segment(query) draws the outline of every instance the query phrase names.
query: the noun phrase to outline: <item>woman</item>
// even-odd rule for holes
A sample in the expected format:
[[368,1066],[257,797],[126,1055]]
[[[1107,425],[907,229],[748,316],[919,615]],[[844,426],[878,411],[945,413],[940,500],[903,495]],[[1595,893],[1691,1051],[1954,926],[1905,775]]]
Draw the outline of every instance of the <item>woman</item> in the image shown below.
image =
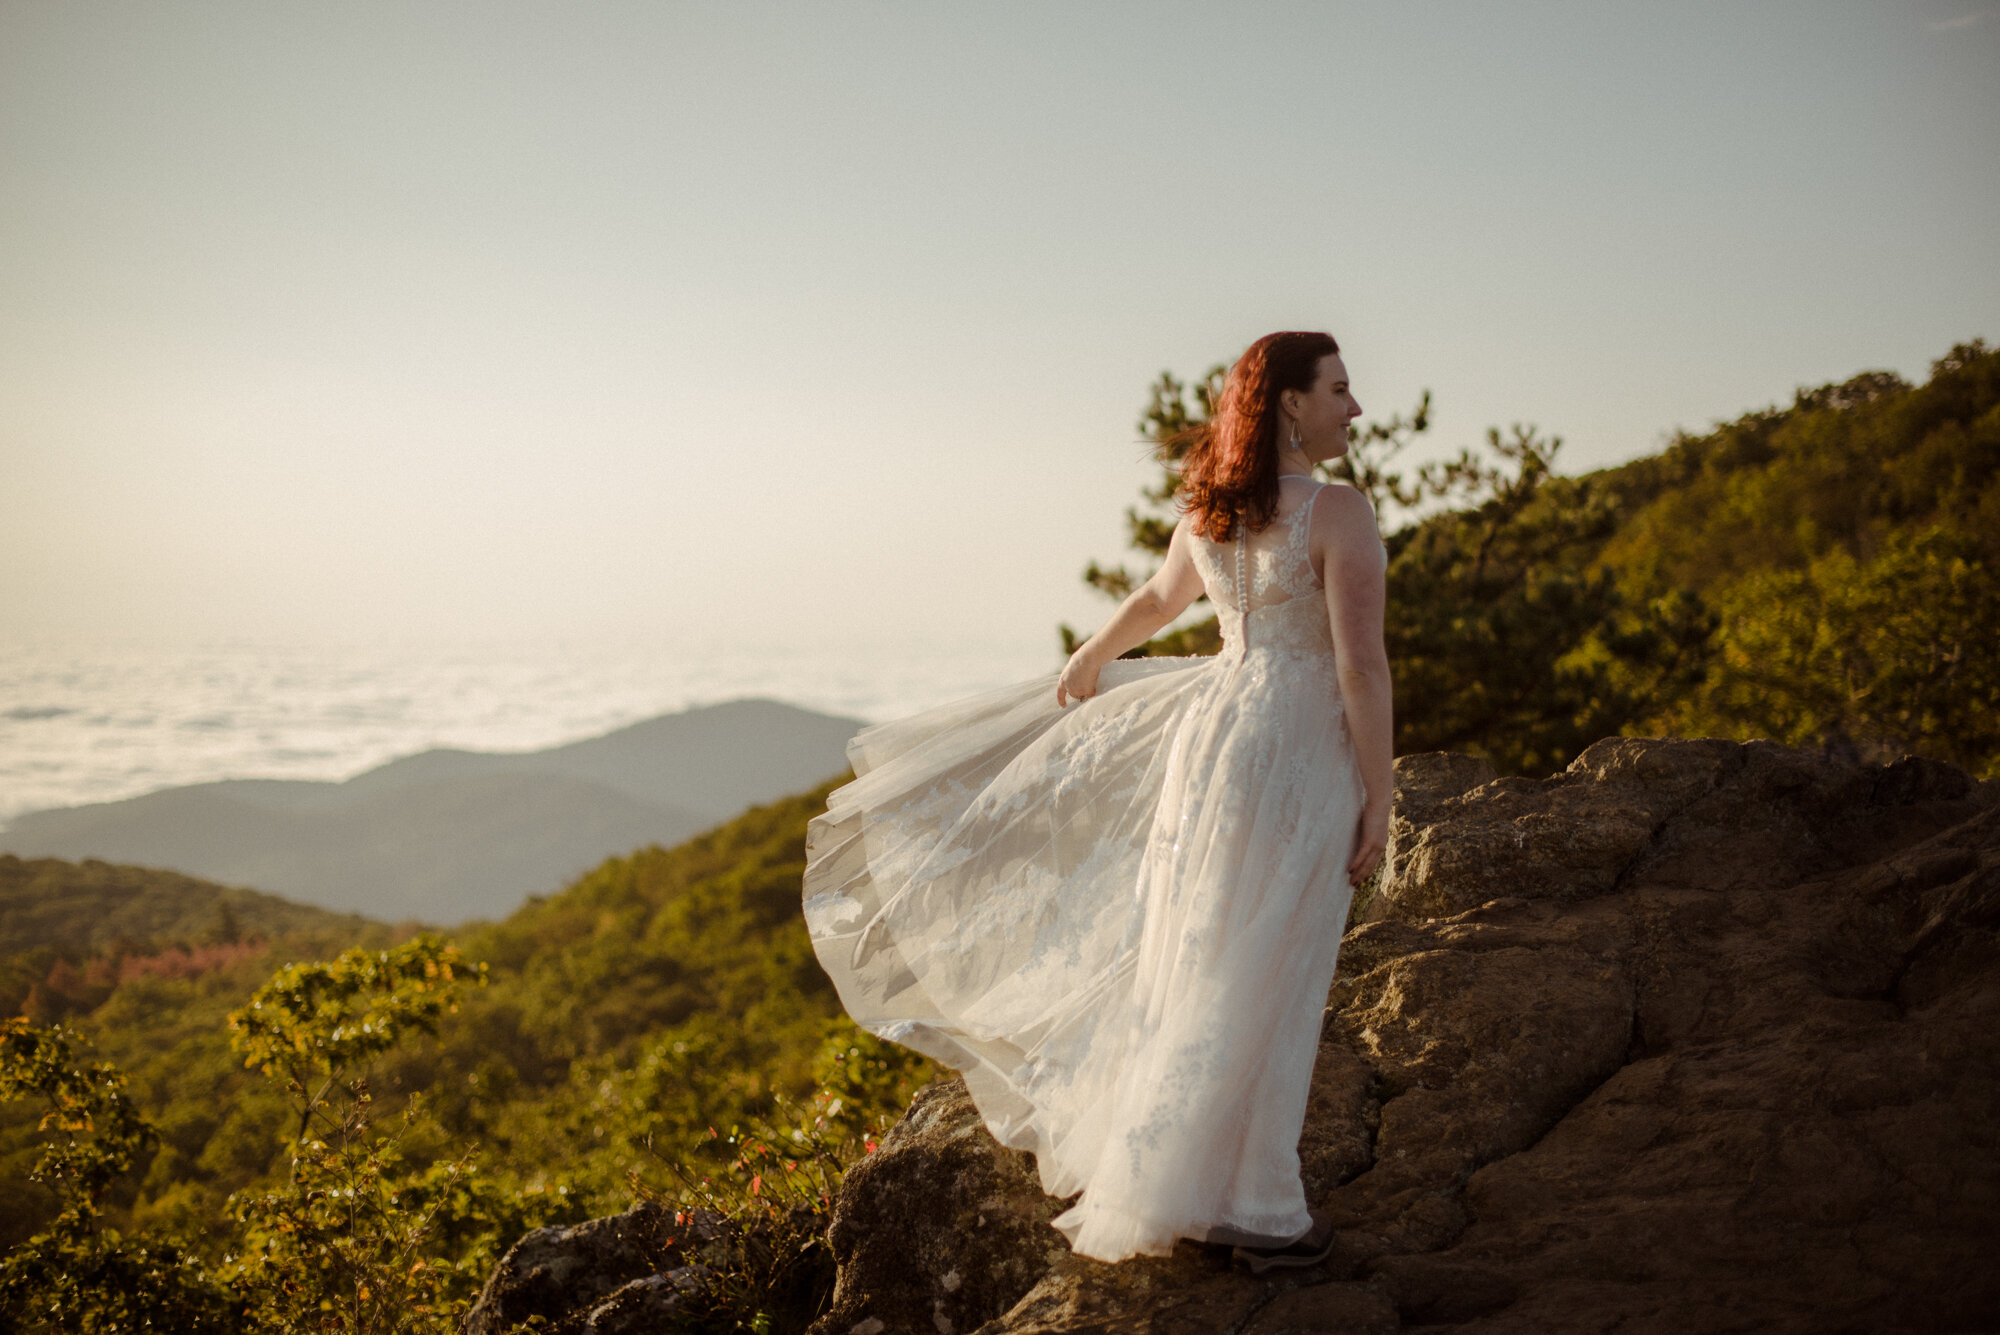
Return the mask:
[[[857,1024],[960,1070],[987,1124],[1002,1144],[1033,1151],[1044,1190],[1081,1199],[1052,1221],[1078,1253],[1109,1261],[1170,1252],[1177,1237],[1230,1244],[1253,1269],[1318,1261],[1332,1244],[1306,1207],[1296,1151],[1326,998],[1353,888],[1373,872],[1386,844],[1391,792],[1391,687],[1382,636],[1385,555],[1367,499],[1353,487],[1317,483],[1311,467],[1343,454],[1359,409],[1335,340],[1323,333],[1278,332],[1255,342],[1232,367],[1216,412],[1185,456],[1178,495],[1183,510],[1163,563],[1059,673],[862,731],[848,748],[858,778],[835,792],[809,831],[804,909],[818,956]],[[1204,591],[1216,606],[1225,646],[1216,658],[1118,658],[1164,628]]]

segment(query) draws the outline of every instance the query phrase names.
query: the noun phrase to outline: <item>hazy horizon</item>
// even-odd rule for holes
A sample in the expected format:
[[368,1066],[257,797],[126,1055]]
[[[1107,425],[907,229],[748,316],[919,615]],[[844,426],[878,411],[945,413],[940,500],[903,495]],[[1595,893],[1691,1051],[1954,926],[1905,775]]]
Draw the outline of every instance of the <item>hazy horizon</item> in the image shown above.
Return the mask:
[[0,647],[0,827],[23,812],[118,800],[166,788],[231,778],[346,780],[393,759],[437,747],[504,752],[534,751],[595,737],[645,719],[745,698],[769,698],[827,715],[878,723],[1057,668],[1060,658],[1052,631],[1045,643],[1020,652],[887,653],[869,657],[788,651],[687,653],[635,644],[484,645],[447,651],[387,646],[210,645],[179,649],[63,643]]
[[0,5],[0,543],[0,623],[10,641],[516,644],[621,637],[693,655],[771,646],[848,655],[1053,647],[1056,622],[1093,625],[1110,607],[1077,578],[1086,561],[1124,556],[1123,511],[1149,476],[1133,424],[1157,372],[1194,376],[1272,327],[1328,327],[1342,340],[1367,415],[1386,418],[1434,391],[1433,458],[1517,420],[1564,438],[1564,472],[1615,464],[1811,385],[1883,368],[1916,380],[1956,341],[2000,335],[2000,5],[1947,3],[1598,6],[1013,5],[987,11],[916,6],[200,5]]

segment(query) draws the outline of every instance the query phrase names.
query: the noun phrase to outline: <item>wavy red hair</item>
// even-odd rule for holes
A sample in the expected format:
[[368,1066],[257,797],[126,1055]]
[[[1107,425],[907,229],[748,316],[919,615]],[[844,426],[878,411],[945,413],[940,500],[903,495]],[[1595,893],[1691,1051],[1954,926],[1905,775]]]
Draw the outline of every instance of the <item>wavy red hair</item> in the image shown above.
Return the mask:
[[1266,335],[1250,345],[1231,368],[1212,418],[1189,432],[1176,494],[1183,511],[1193,516],[1194,531],[1218,543],[1234,540],[1238,523],[1247,523],[1251,532],[1260,531],[1273,520],[1279,498],[1278,459],[1279,394],[1286,390],[1311,390],[1322,358],[1340,351],[1335,338],[1323,332],[1283,331]]

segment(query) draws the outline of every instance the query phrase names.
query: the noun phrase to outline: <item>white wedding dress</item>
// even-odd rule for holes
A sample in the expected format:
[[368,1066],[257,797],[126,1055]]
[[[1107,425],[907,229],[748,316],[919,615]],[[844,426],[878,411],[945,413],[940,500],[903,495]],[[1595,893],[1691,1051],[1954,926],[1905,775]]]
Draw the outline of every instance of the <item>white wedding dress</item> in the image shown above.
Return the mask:
[[1118,660],[1104,667],[1095,697],[1060,709],[1053,674],[861,731],[848,746],[857,779],[834,792],[809,831],[803,909],[818,957],[858,1025],[961,1071],[984,1120],[1000,1143],[1033,1152],[1045,1191],[1082,1197],[1053,1221],[1077,1253],[1108,1261],[1170,1252],[1176,1239],[1283,1244],[1311,1227],[1296,1156],[1321,1024],[1352,892],[1345,873],[1364,793],[1342,710],[1326,598],[1306,552],[1310,509],[1321,483],[1282,485],[1278,515],[1262,532],[1226,545],[1194,537],[1193,555],[1225,637],[1219,657]]

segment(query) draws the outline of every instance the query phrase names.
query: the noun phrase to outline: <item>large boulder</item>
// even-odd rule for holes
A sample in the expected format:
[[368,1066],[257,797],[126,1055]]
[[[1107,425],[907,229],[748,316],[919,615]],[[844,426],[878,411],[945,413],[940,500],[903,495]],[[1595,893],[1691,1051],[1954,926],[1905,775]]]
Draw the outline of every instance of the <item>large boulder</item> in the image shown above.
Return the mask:
[[542,1335],[645,1335],[674,1330],[711,1328],[736,1306],[744,1280],[762,1283],[764,1303],[781,1318],[818,1310],[828,1288],[823,1247],[800,1247],[824,1231],[825,1217],[803,1207],[737,1221],[707,1208],[683,1211],[644,1201],[622,1214],[573,1225],[537,1229],[520,1238],[499,1262],[461,1326],[462,1335],[499,1335],[532,1329]]
[[961,1335],[1013,1306],[1067,1251],[1066,1239],[1048,1223],[1067,1206],[1042,1194],[1031,1155],[1001,1146],[985,1127],[960,1078],[923,1088],[875,1151],[845,1173],[826,1236],[839,1267],[831,1310],[812,1326],[812,1335],[876,1335],[880,1332],[914,1330],[936,1335]]
[[1611,739],[1548,780],[1498,779],[1471,757],[1419,756],[1398,761],[1399,794],[1385,882],[1343,944],[1299,1152],[1310,1202],[1338,1225],[1336,1253],[1324,1266],[1253,1277],[1230,1266],[1227,1249],[1184,1241],[1171,1256],[1105,1264],[1072,1255],[1047,1221],[1067,1204],[1041,1195],[1030,1158],[993,1143],[959,1080],[924,1090],[882,1148],[847,1177],[828,1234],[840,1268],[836,1301],[813,1335],[1025,1335],[1029,1332],[1358,1332],[1446,1326],[1482,1331],[1949,1331],[2000,1327],[2000,1119],[2000,787],[1922,759],[1860,767],[1765,743]]
[[462,1325],[463,1335],[502,1335],[538,1317],[555,1330],[588,1328],[601,1307],[622,1314],[645,1298],[657,1303],[676,1288],[658,1281],[670,1274],[685,1274],[704,1243],[714,1242],[727,1225],[713,1211],[677,1220],[673,1210],[642,1202],[623,1214],[570,1226],[552,1226],[534,1230],[517,1241],[500,1261]]

